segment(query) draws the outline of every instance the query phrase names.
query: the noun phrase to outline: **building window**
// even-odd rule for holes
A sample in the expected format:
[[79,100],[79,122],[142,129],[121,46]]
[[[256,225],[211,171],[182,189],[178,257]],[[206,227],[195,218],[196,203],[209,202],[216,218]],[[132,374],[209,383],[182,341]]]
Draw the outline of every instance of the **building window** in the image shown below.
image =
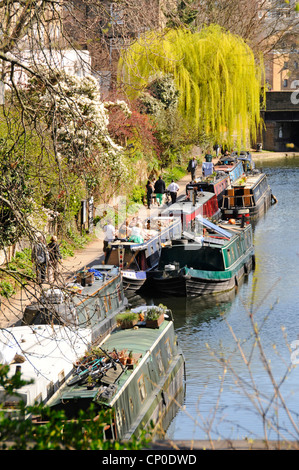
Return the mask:
[[296,69],[297,71],[298,67],[298,62],[296,61],[294,61],[294,69]]
[[122,8],[116,3],[111,3],[110,8],[110,12],[111,20],[113,24],[123,24],[124,12],[123,8]]
[[284,79],[283,82],[283,86],[284,88],[288,86],[288,79]]

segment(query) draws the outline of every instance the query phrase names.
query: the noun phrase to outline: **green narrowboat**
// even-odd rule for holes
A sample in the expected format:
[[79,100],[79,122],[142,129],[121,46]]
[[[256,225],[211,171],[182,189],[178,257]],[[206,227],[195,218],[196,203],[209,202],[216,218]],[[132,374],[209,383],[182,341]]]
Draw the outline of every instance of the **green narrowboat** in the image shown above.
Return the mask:
[[151,282],[151,288],[165,295],[188,296],[197,296],[228,291],[237,286],[241,279],[254,268],[254,255],[252,229],[251,225],[237,225],[231,226],[227,224],[223,227],[215,225],[204,219],[199,220],[205,226],[201,237],[190,234],[184,233],[185,239],[163,248],[158,269],[152,273]]
[[[151,327],[147,327],[146,318],[148,310],[154,308],[145,306],[136,308],[140,319],[135,326],[128,328],[117,327],[98,347],[108,359],[106,363],[115,365],[107,370],[104,375],[97,372],[93,374],[95,381],[92,389],[89,388],[87,375],[81,380],[77,381],[78,371],[74,371],[73,377],[60,388],[47,404],[56,409],[63,409],[69,418],[75,418],[79,410],[87,409],[92,402],[98,409],[112,409],[113,415],[113,420],[106,432],[106,437],[119,440],[126,440],[134,436],[139,437],[143,429],[149,429],[154,435],[167,428],[184,396],[185,376],[184,357],[177,343],[171,312],[162,313],[161,323]],[[131,364],[126,363],[131,355]],[[150,429],[153,422],[155,429]]]

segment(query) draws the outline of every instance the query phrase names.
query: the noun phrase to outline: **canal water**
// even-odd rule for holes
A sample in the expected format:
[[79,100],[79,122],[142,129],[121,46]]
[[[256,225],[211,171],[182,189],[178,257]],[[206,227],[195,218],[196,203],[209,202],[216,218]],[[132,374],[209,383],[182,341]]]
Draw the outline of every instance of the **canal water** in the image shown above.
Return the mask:
[[[281,438],[299,439],[299,372],[294,347],[299,336],[299,156],[257,161],[256,166],[267,174],[272,191],[278,200],[258,222],[254,229],[254,241],[256,261],[256,270],[238,287],[238,291],[215,298],[206,299],[202,298],[192,299],[167,297],[157,298],[153,292],[151,298],[135,297],[134,304],[146,301],[161,302],[172,309],[178,341],[184,353],[186,364],[186,390],[184,403],[167,431],[167,437],[180,440],[205,439]],[[258,331],[256,343],[254,331]]]

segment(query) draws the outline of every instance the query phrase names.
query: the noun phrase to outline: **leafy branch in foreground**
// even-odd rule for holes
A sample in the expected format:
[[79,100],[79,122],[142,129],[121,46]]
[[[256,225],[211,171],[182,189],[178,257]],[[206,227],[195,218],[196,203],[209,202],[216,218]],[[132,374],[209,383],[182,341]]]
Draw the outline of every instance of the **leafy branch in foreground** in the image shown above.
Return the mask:
[[[134,439],[128,442],[120,442],[112,440],[106,440],[104,434],[105,429],[112,421],[112,410],[103,410],[99,412],[94,409],[93,405],[86,411],[81,410],[76,420],[69,420],[63,411],[55,411],[40,404],[28,407],[21,400],[13,419],[4,408],[6,395],[19,395],[17,390],[29,382],[23,381],[19,372],[10,378],[8,376],[9,366],[0,365],[0,387],[4,390],[2,402],[0,409],[0,449],[5,450],[111,450],[132,449],[136,450],[147,447],[149,440],[144,433],[140,440]],[[31,418],[40,417],[43,421],[36,421]]]

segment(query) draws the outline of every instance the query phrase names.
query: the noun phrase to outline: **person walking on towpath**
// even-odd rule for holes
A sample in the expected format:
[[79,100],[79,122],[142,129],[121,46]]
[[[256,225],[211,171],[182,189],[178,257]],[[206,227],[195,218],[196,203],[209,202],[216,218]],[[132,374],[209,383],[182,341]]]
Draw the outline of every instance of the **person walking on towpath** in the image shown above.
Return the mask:
[[177,198],[177,194],[179,190],[179,185],[172,180],[172,181],[169,185],[167,189],[170,193],[172,204],[174,204],[175,203]]
[[47,247],[48,248],[49,256],[49,267],[48,269],[49,283],[57,281],[59,270],[58,271],[59,262],[62,258],[60,251],[59,245],[57,242],[57,238],[54,234],[51,238],[50,242]]
[[37,239],[37,243],[33,246],[31,257],[32,261],[35,265],[36,269],[36,278],[38,283],[41,284],[45,282],[46,278],[47,271],[47,267],[49,262],[49,254],[45,243],[42,235],[43,234],[39,233],[36,235]]
[[111,222],[111,220],[108,220],[108,223],[104,226],[103,231],[105,232],[105,236],[103,246],[103,250],[105,254],[105,264],[106,264],[110,254],[111,250],[108,246],[110,242],[114,241],[116,236],[116,232],[115,228]]
[[195,157],[195,155],[189,162],[187,169],[187,171],[191,173],[191,180],[194,181],[195,177],[196,170],[197,166],[197,161]]
[[154,193],[154,188],[153,184],[149,179],[146,185],[146,187],[147,195],[146,193],[147,198],[147,202],[148,208],[149,210],[151,207],[152,199],[153,191]]
[[157,200],[159,206],[162,205],[163,193],[164,195],[166,186],[164,181],[160,175],[158,179],[156,182],[154,187]]

